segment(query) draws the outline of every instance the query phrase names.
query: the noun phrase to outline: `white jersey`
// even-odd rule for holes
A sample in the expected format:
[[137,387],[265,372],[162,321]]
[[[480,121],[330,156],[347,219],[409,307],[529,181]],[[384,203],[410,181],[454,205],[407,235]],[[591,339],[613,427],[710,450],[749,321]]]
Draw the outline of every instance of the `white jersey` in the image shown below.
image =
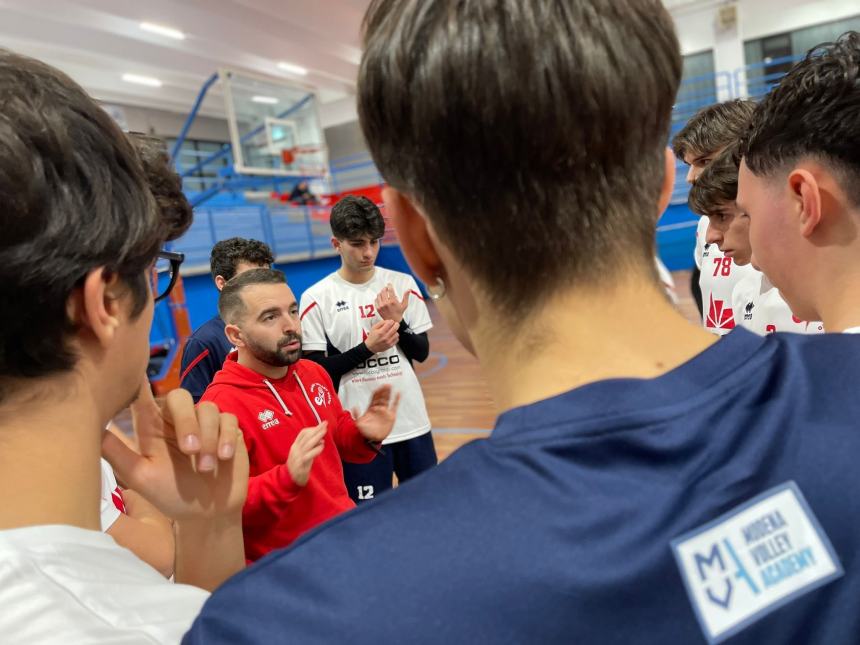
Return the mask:
[[718,335],[724,335],[735,327],[735,317],[732,307],[732,295],[735,287],[742,278],[755,272],[751,265],[739,266],[730,257],[725,257],[716,244],[706,244],[706,238],[709,222],[708,217],[701,217],[697,228],[696,245],[694,256],[697,268],[701,271],[699,283],[702,295],[704,314],[703,324],[707,330]]
[[779,331],[806,334],[820,334],[824,332],[822,322],[804,322],[795,316],[776,288],[763,273],[757,271],[746,276],[736,285],[732,298],[732,302],[736,325],[742,326],[759,335],[764,335]]
[[103,533],[65,525],[43,525],[0,531],[0,641],[11,643],[43,644],[48,643],[110,643],[115,645],[178,643],[191,625],[209,594],[196,587],[171,583],[155,570]]
[[109,463],[103,457],[101,460],[101,505],[100,509],[101,521],[101,531],[107,531],[119,517],[123,513],[126,511],[124,501],[120,489],[117,484],[113,470]]
[[657,269],[661,284],[670,300],[674,304],[678,304],[678,299],[676,291],[676,287],[672,276],[668,269],[659,257],[655,257]]
[[[302,296],[300,307],[304,351],[328,351],[329,343],[341,354],[364,342],[373,326],[382,320],[375,308],[376,297],[389,282],[393,285],[396,297],[401,299],[407,291],[411,294],[403,319],[414,334],[424,333],[432,327],[428,310],[415,280],[409,275],[375,266],[373,278],[364,284],[353,284],[333,273],[309,288]],[[345,410],[365,410],[375,389],[384,384],[390,384],[401,396],[396,422],[385,444],[402,441],[422,435],[430,430],[430,423],[420,385],[413,369],[398,345],[377,354],[343,376],[340,381],[338,394]]]

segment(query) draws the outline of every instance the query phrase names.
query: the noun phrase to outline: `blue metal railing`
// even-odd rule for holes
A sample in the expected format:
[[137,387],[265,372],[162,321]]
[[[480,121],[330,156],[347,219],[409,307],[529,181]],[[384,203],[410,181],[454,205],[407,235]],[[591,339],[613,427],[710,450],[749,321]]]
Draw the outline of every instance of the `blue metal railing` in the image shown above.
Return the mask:
[[[239,205],[208,205],[196,209],[196,222],[188,234],[174,243],[174,248],[187,254],[186,266],[192,268],[208,265],[208,255],[212,245],[220,239],[234,235],[261,239],[271,246],[276,255],[295,258],[313,258],[328,248],[328,210],[323,207],[306,207],[275,204],[242,205],[241,189],[254,189],[256,179],[246,185],[231,178],[230,189]],[[777,83],[783,72],[770,72],[775,67],[796,62],[800,57],[783,57],[749,65],[731,72],[720,72],[685,79],[681,85],[673,111],[670,136],[674,136],[698,110],[717,101],[738,97],[759,98]],[[331,160],[331,193],[337,193],[384,184],[384,180],[367,152],[360,152]],[[202,204],[204,200],[226,189],[223,181],[213,178],[203,179],[190,175],[231,152],[229,144],[184,172],[188,182],[186,187],[191,193],[192,203]],[[676,163],[676,179],[671,201],[672,205],[686,203],[688,192],[686,180],[687,167],[681,160]],[[276,188],[284,192],[295,179],[281,180]],[[688,223],[672,224],[672,231],[693,227]],[[212,83],[210,79],[201,91],[198,102]],[[181,137],[174,146],[174,156],[178,153]]]

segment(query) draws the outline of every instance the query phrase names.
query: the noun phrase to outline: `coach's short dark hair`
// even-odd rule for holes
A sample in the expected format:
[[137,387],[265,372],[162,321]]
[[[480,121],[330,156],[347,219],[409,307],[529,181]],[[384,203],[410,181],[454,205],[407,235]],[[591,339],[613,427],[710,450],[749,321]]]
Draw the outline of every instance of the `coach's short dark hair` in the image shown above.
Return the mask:
[[235,324],[246,312],[245,306],[241,296],[243,290],[249,286],[261,284],[287,284],[285,274],[278,270],[261,268],[247,271],[235,276],[225,284],[219,295],[218,307],[220,318],[230,324]]
[[236,274],[237,267],[240,262],[244,262],[248,264],[262,266],[269,266],[275,261],[269,245],[257,240],[234,237],[216,243],[212,249],[210,257],[210,266],[213,279],[220,275],[229,282]]
[[756,109],[752,124],[741,145],[741,153],[750,172],[760,176],[770,174],[803,157],[820,159],[842,176],[841,186],[855,205],[860,205],[860,34],[853,31],[842,35],[836,42],[823,44],[812,49],[803,60],[793,67]]
[[164,141],[157,137],[137,132],[129,132],[128,136],[138,155],[142,164],[150,190],[154,197],[166,229],[167,240],[173,240],[185,233],[192,224],[193,216],[192,208],[182,189],[182,181],[171,165]]
[[139,160],[127,138],[107,114],[79,86],[61,72],[35,60],[0,49],[0,275],[0,395],[18,379],[34,378],[71,369],[77,360],[67,341],[76,330],[66,311],[67,299],[92,270],[103,266],[128,286],[132,301],[132,315],[137,316],[148,303],[147,272],[167,234],[157,211]]
[[673,138],[672,143],[673,151],[677,158],[683,160],[686,154],[703,155],[715,154],[724,148],[738,141],[748,128],[756,106],[755,102],[745,99],[735,99],[708,106],[699,110]]
[[727,203],[734,203],[737,198],[738,184],[738,168],[736,158],[736,146],[731,146],[721,152],[704,170],[690,190],[688,197],[688,203],[690,210],[697,214],[706,216],[714,213],[723,205]]
[[330,224],[333,236],[340,240],[351,240],[358,239],[366,235],[373,239],[379,239],[383,237],[385,230],[385,223],[380,211],[374,202],[364,196],[347,195],[339,200],[332,209],[330,215]]
[[364,21],[364,51],[358,79],[358,108],[364,135],[379,170],[391,185],[416,200],[464,265],[496,303],[518,308],[544,299],[562,285],[613,280],[623,265],[635,264],[653,272],[657,206],[665,170],[665,149],[672,106],[681,74],[681,59],[671,17],[659,0],[530,0],[373,0]]

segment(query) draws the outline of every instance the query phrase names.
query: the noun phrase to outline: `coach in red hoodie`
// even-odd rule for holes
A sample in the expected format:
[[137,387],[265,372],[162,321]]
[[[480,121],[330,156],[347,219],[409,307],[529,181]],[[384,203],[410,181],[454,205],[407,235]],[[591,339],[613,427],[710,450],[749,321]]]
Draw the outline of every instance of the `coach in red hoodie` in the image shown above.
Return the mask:
[[219,297],[219,313],[226,323],[225,334],[238,351],[231,353],[200,400],[215,402],[222,411],[237,415],[250,458],[249,491],[242,515],[246,557],[249,563],[280,547],[285,547],[306,531],[354,506],[345,488],[341,460],[359,463],[370,462],[393,426],[399,397],[392,399],[389,385],[377,389],[365,414],[355,419],[343,409],[326,371],[316,363],[301,359],[301,331],[297,302],[281,271],[258,268],[236,276],[225,285]]

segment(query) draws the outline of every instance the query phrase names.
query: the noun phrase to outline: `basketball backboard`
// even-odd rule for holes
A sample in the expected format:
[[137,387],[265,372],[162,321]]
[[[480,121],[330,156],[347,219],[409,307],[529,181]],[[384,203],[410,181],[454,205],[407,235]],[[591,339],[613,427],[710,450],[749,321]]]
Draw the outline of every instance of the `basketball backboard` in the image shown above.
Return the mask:
[[328,155],[318,110],[319,99],[313,89],[297,83],[229,70],[220,70],[219,74],[230,132],[235,170],[241,174],[292,177],[325,177],[328,173]]

